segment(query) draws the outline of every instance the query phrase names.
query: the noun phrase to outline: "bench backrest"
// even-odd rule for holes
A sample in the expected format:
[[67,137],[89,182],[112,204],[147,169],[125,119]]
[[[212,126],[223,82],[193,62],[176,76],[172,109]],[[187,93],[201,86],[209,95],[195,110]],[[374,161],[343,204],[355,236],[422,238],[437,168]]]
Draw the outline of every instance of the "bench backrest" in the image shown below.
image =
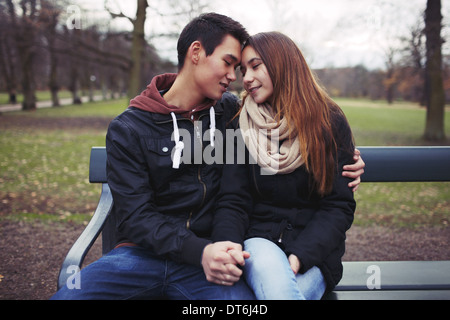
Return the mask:
[[[442,147],[358,147],[366,164],[365,172],[362,177],[362,182],[391,182],[450,181],[450,147],[444,146]],[[93,147],[91,151],[89,178],[90,183],[106,183],[106,151],[105,147]]]

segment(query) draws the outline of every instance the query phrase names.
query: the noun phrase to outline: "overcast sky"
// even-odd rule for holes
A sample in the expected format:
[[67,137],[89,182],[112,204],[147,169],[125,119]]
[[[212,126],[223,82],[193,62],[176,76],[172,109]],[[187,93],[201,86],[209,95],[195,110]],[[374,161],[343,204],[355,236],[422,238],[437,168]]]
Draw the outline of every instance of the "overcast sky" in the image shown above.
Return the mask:
[[[363,63],[368,69],[384,68],[386,50],[390,47],[399,47],[399,37],[408,35],[409,29],[419,21],[426,6],[426,0],[275,0],[209,0],[210,10],[228,15],[241,22],[248,30],[251,35],[258,32],[276,30],[284,33],[294,39],[302,50],[307,60],[313,68],[354,66]],[[445,26],[442,35],[447,41],[444,47],[444,53],[450,53],[450,0],[441,0]],[[151,41],[161,54],[174,60],[176,56],[176,40],[171,41],[167,40],[156,39]],[[147,33],[158,32],[164,32],[167,23],[154,15],[147,22]],[[125,0],[109,0],[112,5],[115,1],[127,15],[133,16],[136,10],[135,1]],[[103,8],[104,0],[78,0],[85,5],[94,6],[99,10]],[[124,21],[114,23],[121,28],[132,28],[129,23]],[[175,27],[172,31],[180,32],[182,27]],[[157,3],[154,0],[149,3]]]

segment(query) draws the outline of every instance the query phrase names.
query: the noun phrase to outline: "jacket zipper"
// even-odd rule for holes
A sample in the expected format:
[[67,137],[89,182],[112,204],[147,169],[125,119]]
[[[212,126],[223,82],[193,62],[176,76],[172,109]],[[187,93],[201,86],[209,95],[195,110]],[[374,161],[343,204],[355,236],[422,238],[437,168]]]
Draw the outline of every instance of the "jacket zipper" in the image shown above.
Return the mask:
[[280,234],[278,241],[278,243],[282,244],[283,242],[283,237],[285,230],[288,230],[289,231],[293,229],[293,228],[292,224],[288,222],[286,226],[287,227],[284,227]]
[[[195,121],[189,118],[184,118],[182,117],[177,119],[178,121],[182,120],[183,121],[189,121],[193,124],[194,128],[194,138],[195,136],[198,140],[199,139],[201,146],[201,150],[203,150],[203,147],[202,134],[200,131],[199,127],[195,125]],[[201,165],[199,165],[198,170],[197,176],[199,183],[201,183],[203,187],[203,195],[201,203],[199,207],[200,209],[203,205],[204,201],[206,197],[207,190],[206,185],[203,181],[201,177]],[[191,211],[188,218],[186,222],[186,228],[189,230],[191,227],[191,223],[194,211]],[[164,120],[157,123],[159,124],[170,123],[174,121],[172,120]],[[198,121],[205,116],[207,115],[205,114],[201,114],[197,120]],[[218,114],[217,112],[216,115]]]
[[[201,166],[198,167],[197,177],[199,182],[203,187],[203,193],[202,200],[199,206],[200,209],[203,206],[207,191],[206,185],[203,181],[201,177]],[[188,219],[186,223],[186,228],[189,230],[191,227],[191,222],[193,215],[193,211],[191,211]]]
[[256,174],[255,169],[256,165],[252,165],[253,180],[256,192],[257,192],[260,197],[262,197],[262,195],[258,187],[256,178]]
[[283,230],[280,235],[278,240],[278,244],[279,242],[281,244],[283,241],[282,237],[283,239],[284,230]]
[[[201,177],[201,165],[198,166],[197,177],[199,182],[203,187],[203,194],[201,203],[199,207],[200,208],[202,207],[205,199],[207,190],[206,185],[203,181]],[[196,137],[199,141],[201,146],[200,149],[203,150],[203,143],[201,135],[200,129],[195,123],[192,119],[191,121],[194,126],[194,133]],[[189,217],[186,223],[186,228],[189,230],[191,227],[191,222],[193,215],[193,211],[191,211],[189,215]],[[198,122],[202,116],[201,115],[197,121]]]
[[190,227],[191,221],[193,215],[193,211],[191,211],[189,215],[188,219],[186,223],[186,227],[189,231]]

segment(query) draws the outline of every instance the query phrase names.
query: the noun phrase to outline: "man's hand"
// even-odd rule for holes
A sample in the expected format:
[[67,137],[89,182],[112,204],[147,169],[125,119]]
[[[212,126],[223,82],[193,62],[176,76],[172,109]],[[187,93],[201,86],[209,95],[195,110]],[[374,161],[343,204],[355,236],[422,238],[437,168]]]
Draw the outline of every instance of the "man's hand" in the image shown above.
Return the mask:
[[242,272],[238,265],[243,266],[245,263],[245,259],[249,257],[249,253],[242,251],[242,245],[227,241],[225,242],[219,242],[207,245],[204,249],[202,259],[202,264],[207,280],[213,283],[222,285],[231,286],[240,279]]
[[361,182],[361,176],[364,172],[365,164],[358,149],[355,149],[355,153],[353,158],[355,161],[355,163],[351,165],[346,165],[343,167],[343,171],[344,170],[342,174],[344,177],[348,177],[354,179],[354,181],[350,182],[348,186],[355,192],[358,188]]

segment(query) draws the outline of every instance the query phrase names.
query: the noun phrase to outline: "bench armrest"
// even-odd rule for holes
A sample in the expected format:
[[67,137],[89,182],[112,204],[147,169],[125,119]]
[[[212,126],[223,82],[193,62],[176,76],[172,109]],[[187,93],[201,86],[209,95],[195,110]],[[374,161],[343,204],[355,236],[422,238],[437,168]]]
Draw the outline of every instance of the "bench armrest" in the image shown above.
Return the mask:
[[113,198],[108,184],[104,183],[102,185],[102,192],[100,198],[99,203],[95,212],[88,225],[69,251],[63,263],[59,273],[58,282],[58,290],[66,284],[67,280],[73,273],[72,268],[76,265],[80,270],[86,255],[100,234],[113,205]]

